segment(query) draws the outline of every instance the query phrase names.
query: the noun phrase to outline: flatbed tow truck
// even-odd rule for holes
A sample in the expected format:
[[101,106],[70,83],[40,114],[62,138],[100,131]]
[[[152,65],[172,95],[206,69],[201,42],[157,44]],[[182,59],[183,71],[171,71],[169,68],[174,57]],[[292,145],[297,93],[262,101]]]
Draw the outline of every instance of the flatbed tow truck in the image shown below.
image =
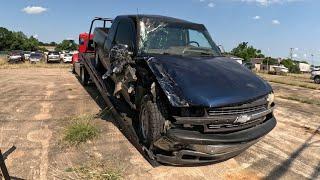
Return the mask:
[[[75,63],[75,71],[79,74],[81,83],[85,86],[90,82],[94,83],[112,114],[114,122],[126,137],[145,158],[154,166],[161,164],[178,165],[195,165],[219,162],[235,157],[257,142],[271,131],[276,125],[276,120],[273,114],[274,106],[274,95],[271,86],[238,63],[227,57],[222,56],[218,46],[214,43],[204,25],[169,17],[152,15],[123,15],[114,19],[108,18],[94,18],[91,23],[89,34],[90,38],[96,21],[104,23],[102,27],[95,28],[94,39],[89,38],[86,51],[79,54],[79,63]],[[112,24],[110,28],[106,24]]]

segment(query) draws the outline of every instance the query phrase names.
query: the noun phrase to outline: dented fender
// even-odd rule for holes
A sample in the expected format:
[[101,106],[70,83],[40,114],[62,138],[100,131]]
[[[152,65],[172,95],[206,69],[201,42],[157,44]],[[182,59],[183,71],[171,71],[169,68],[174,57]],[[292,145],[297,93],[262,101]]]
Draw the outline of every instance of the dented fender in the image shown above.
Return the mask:
[[167,97],[171,105],[175,107],[189,107],[189,103],[187,101],[183,96],[181,89],[178,86],[175,81],[168,76],[164,68],[161,64],[162,63],[157,63],[157,61],[152,57],[146,61],[150,69],[155,76],[157,80],[163,91]]

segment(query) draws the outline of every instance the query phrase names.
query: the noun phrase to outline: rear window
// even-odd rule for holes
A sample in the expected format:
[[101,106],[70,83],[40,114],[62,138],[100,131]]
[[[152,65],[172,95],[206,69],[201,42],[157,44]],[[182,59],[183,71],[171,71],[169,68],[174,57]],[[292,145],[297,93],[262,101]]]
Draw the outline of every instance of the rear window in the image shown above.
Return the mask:
[[57,52],[49,52],[48,55],[59,55],[59,53]]

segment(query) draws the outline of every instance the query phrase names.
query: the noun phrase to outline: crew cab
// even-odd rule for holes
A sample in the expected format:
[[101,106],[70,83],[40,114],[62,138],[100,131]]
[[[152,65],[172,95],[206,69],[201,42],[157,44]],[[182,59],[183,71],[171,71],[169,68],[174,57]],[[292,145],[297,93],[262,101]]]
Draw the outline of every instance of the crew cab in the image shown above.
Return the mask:
[[320,84],[320,70],[313,70],[311,73],[311,79],[315,81],[314,82],[317,84]]
[[182,165],[222,161],[236,156],[254,144],[270,132],[277,125],[273,112],[275,106],[273,90],[270,85],[246,68],[230,58],[222,56],[221,52],[212,39],[204,25],[169,17],[152,15],[123,15],[111,20],[112,24],[110,28],[105,27],[99,27],[94,30],[94,39],[88,43],[88,48],[95,51],[95,57],[94,66],[108,87],[108,93],[120,103],[125,103],[137,116],[132,120],[137,126],[137,132],[143,145],[154,154],[157,161],[167,164]]

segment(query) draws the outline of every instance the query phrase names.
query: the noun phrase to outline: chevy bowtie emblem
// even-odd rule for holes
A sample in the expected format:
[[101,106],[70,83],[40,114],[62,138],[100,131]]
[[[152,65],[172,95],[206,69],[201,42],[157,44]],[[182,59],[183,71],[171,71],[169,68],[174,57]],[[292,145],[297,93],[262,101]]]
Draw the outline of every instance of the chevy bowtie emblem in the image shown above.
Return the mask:
[[237,118],[234,122],[235,123],[244,123],[248,122],[251,118],[250,116],[246,115],[242,115],[238,117]]

